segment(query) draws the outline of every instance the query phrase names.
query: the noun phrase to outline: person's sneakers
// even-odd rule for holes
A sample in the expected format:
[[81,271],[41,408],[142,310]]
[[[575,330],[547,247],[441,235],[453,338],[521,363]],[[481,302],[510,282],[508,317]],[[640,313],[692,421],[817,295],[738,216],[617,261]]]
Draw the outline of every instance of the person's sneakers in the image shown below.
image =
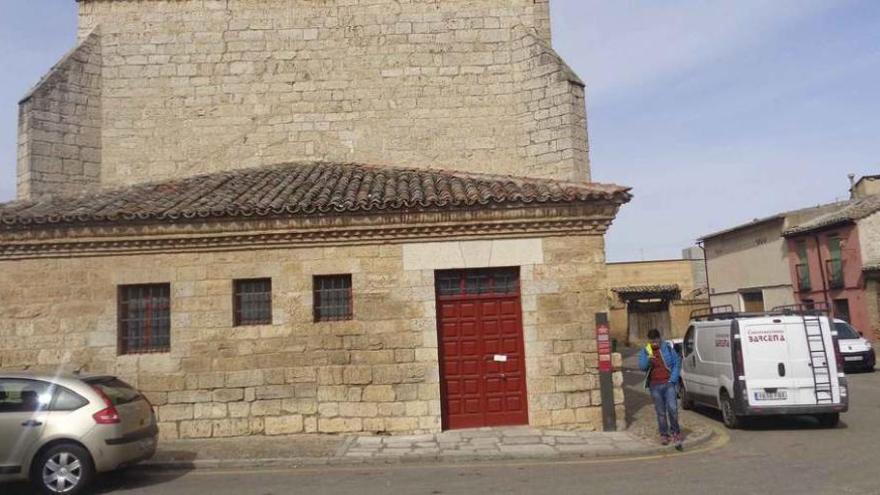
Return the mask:
[[681,433],[677,433],[673,435],[672,440],[674,444],[676,449],[680,451],[683,450],[683,437]]
[[664,446],[668,445],[670,441],[670,437],[667,435],[661,435],[660,438],[661,445],[665,445]]

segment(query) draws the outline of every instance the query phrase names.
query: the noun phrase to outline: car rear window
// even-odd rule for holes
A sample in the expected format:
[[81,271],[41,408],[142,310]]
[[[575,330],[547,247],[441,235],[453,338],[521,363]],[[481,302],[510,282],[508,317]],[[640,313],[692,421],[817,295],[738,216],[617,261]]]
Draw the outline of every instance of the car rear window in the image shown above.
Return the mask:
[[97,378],[85,380],[88,384],[104,393],[114,406],[122,405],[133,402],[143,397],[138,391],[123,381],[117,378],[108,378]]

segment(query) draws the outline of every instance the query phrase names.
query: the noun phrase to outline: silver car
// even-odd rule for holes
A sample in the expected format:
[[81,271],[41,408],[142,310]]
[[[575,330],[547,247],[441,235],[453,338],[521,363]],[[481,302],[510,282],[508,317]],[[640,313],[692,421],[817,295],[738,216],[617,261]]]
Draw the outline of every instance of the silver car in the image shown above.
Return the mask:
[[158,428],[151,404],[141,393],[118,378],[107,376],[68,375],[58,376],[23,373],[8,374],[0,373],[0,481],[30,479],[43,493],[73,495],[81,492],[93,479],[96,473],[110,471],[152,457],[157,447]]

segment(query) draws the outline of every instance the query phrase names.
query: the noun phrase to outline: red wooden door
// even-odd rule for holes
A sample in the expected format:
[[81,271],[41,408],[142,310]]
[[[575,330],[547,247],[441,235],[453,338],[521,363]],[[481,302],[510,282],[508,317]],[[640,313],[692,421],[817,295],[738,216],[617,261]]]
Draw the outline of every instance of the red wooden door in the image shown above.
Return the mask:
[[528,424],[525,363],[518,275],[518,269],[445,270],[436,274],[438,323],[441,369],[442,420],[444,429]]

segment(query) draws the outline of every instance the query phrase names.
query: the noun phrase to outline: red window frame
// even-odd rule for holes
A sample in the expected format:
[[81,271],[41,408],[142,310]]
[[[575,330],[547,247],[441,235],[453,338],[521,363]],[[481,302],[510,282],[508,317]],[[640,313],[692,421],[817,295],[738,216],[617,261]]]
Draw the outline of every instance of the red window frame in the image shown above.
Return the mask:
[[154,284],[120,285],[118,289],[118,354],[128,354],[161,353],[170,351],[170,284],[166,283]]

